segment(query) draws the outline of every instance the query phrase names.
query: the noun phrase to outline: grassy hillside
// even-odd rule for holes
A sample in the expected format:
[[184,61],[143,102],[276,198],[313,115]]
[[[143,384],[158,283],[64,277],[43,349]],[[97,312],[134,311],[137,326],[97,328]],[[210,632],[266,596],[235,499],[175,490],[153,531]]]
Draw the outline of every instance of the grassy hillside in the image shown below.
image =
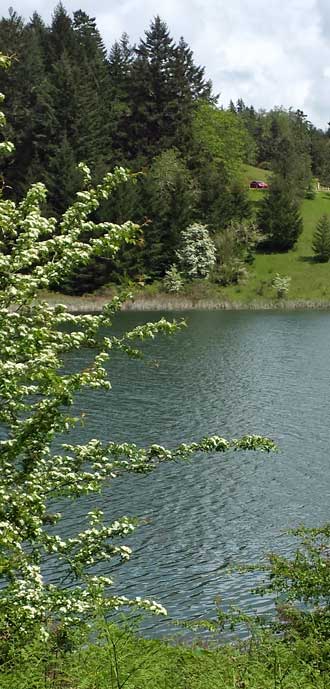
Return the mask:
[[[254,264],[251,268],[249,280],[243,285],[227,287],[222,290],[227,299],[238,301],[247,302],[257,299],[270,299],[274,297],[274,291],[270,286],[275,273],[291,277],[291,283],[288,298],[294,300],[330,301],[330,263],[317,263],[314,259],[312,248],[312,238],[315,226],[321,215],[325,213],[330,214],[330,193],[324,192],[319,192],[314,200],[304,200],[301,211],[304,223],[304,230],[294,250],[287,253],[273,254],[258,254]],[[251,198],[258,204],[265,192],[257,190],[250,190]],[[255,172],[257,168],[249,168]],[[262,178],[266,178],[264,174]]]
[[268,182],[269,178],[271,174],[271,171],[263,169],[246,164],[243,167],[242,179],[244,183],[248,186],[252,180],[260,180]]

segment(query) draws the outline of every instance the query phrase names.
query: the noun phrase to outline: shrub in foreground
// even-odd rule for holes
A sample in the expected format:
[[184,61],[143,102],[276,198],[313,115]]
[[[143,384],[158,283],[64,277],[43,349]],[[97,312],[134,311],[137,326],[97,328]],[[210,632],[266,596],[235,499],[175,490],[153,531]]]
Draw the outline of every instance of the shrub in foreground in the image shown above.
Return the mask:
[[[258,436],[248,436],[232,441],[216,436],[169,450],[156,444],[142,449],[131,443],[101,442],[93,437],[83,445],[63,441],[63,436],[81,421],[69,413],[77,392],[85,388],[109,390],[110,384],[105,365],[115,350],[136,358],[142,355],[136,343],[159,333],[170,334],[177,331],[179,324],[164,319],[137,327],[120,337],[102,334],[102,329],[111,327],[113,317],[120,307],[122,301],[116,297],[97,316],[69,314],[63,305],[52,306],[38,300],[38,291],[55,283],[59,285],[77,266],[87,263],[95,254],[115,256],[123,242],[134,242],[139,228],[129,221],[121,225],[106,222],[95,224],[91,218],[102,200],[107,199],[115,188],[130,178],[129,173],[121,168],[107,174],[97,186],[93,186],[89,168],[81,163],[82,189],[77,194],[75,203],[58,220],[43,215],[42,209],[46,196],[44,184],[33,184],[19,204],[0,196],[0,425],[0,640],[8,650],[16,640],[19,647],[33,639],[46,641],[60,630],[65,639],[78,626],[102,609],[104,613],[130,606],[164,615],[167,611],[158,602],[137,598],[132,600],[112,592],[112,577],[94,574],[100,561],[115,563],[129,559],[131,550],[121,541],[135,529],[136,521],[123,516],[108,524],[100,509],[91,510],[68,538],[62,538],[59,525],[62,515],[53,507],[58,499],[71,501],[101,490],[103,485],[123,472],[147,473],[163,462],[187,458],[198,452],[212,453],[240,449],[270,451],[274,446],[272,442]],[[90,366],[74,373],[63,373],[63,357],[82,348],[90,349],[91,356]],[[66,573],[62,581],[51,583],[44,578],[44,564],[51,556],[54,568]],[[13,147],[5,141],[0,147],[0,151],[10,153]],[[92,237],[88,245],[81,240],[87,233]],[[7,65],[9,60],[0,56],[0,64]],[[5,125],[5,118],[1,115],[0,124]],[[53,441],[59,435],[56,449]]]

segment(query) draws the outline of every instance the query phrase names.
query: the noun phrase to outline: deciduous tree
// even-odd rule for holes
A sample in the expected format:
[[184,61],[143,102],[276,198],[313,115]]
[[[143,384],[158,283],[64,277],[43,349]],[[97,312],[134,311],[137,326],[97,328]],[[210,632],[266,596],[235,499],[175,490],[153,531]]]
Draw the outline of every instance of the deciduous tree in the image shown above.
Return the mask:
[[[113,315],[120,306],[120,299],[115,299],[97,316],[69,314],[63,305],[53,307],[38,299],[38,290],[55,281],[59,283],[78,265],[88,262],[91,256],[106,251],[114,256],[123,242],[133,242],[139,228],[131,222],[120,225],[107,222],[97,225],[91,218],[103,198],[107,198],[115,187],[130,176],[122,167],[106,175],[101,183],[94,187],[87,165],[79,165],[84,184],[74,203],[58,221],[41,213],[47,191],[42,183],[33,184],[18,204],[0,196],[0,427],[0,638],[5,639],[20,638],[20,645],[32,638],[47,638],[60,624],[62,631],[80,623],[99,609],[112,610],[131,605],[157,613],[165,613],[165,608],[154,601],[128,598],[111,592],[112,577],[95,575],[94,566],[102,560],[115,561],[129,559],[131,549],[118,541],[134,529],[134,520],[124,517],[105,524],[103,512],[95,509],[87,514],[84,525],[78,525],[68,538],[61,537],[58,526],[62,515],[49,504],[49,497],[72,500],[101,489],[102,485],[123,471],[143,472],[151,470],[159,463],[189,456],[196,452],[222,452],[231,449],[273,449],[273,443],[257,436],[249,436],[231,442],[217,436],[169,450],[155,444],[145,450],[130,443],[102,442],[92,438],[85,445],[63,443],[63,435],[80,421],[69,413],[76,393],[86,387],[108,390],[110,386],[105,365],[114,349],[135,356],[141,355],[135,342],[160,332],[174,333],[178,325],[163,320],[137,327],[119,338],[102,334],[99,328],[111,326]],[[74,373],[63,373],[63,356],[85,346],[91,350],[91,362],[88,368]],[[65,570],[68,586],[51,583],[44,578],[44,563],[50,555]],[[86,230],[97,235],[86,244],[79,240]],[[13,147],[5,141],[0,144],[0,153],[10,154]],[[57,434],[62,434],[62,443],[55,450],[53,441]],[[8,60],[0,54],[0,66],[8,66]],[[9,237],[11,250],[2,249]],[[1,112],[0,125],[6,124]]]

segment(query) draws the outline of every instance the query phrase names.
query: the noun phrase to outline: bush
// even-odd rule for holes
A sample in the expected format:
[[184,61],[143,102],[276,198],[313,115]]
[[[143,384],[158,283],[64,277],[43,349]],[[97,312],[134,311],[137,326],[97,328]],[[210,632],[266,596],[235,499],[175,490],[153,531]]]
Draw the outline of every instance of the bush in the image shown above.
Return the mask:
[[[69,314],[63,305],[52,306],[38,298],[40,289],[47,289],[54,281],[59,285],[77,267],[102,251],[115,256],[123,242],[134,242],[139,228],[130,221],[119,226],[107,222],[96,224],[91,220],[101,201],[108,198],[114,188],[131,177],[122,167],[106,174],[101,183],[93,187],[88,166],[80,164],[83,186],[74,203],[59,220],[43,216],[41,209],[46,197],[44,184],[34,183],[18,205],[0,196],[0,421],[1,427],[0,460],[0,642],[22,645],[34,639],[45,642],[53,634],[70,644],[72,630],[102,610],[103,614],[127,606],[165,614],[163,606],[151,600],[133,599],[111,593],[112,577],[94,574],[100,561],[125,562],[130,556],[130,548],[118,541],[135,530],[136,520],[124,517],[106,524],[102,510],[91,510],[66,540],[61,535],[61,515],[50,506],[48,498],[74,500],[91,493],[101,491],[103,485],[124,471],[140,473],[151,471],[160,463],[190,456],[196,452],[222,452],[234,449],[273,449],[273,442],[252,435],[231,442],[216,436],[170,450],[155,444],[148,448],[140,448],[132,443],[101,442],[93,437],[84,445],[61,442],[54,447],[54,439],[70,431],[81,420],[69,414],[77,392],[86,388],[110,390],[105,363],[114,350],[133,356],[142,356],[135,343],[160,333],[172,334],[178,330],[178,324],[164,319],[137,327],[120,337],[102,335],[101,328],[112,326],[112,319],[123,299],[116,297],[96,316]],[[63,358],[82,347],[91,349],[91,360],[88,368],[68,374],[63,372]],[[50,557],[66,577],[55,584],[49,584],[43,577],[45,563]],[[88,245],[80,241],[87,229],[92,236]],[[0,151],[9,154],[13,147],[3,141]],[[5,118],[0,115],[0,124],[5,125]]]
[[178,293],[182,288],[184,284],[184,281],[182,277],[175,264],[173,264],[166,272],[163,281],[164,287],[167,292],[173,292]]
[[182,270],[187,277],[191,279],[196,278],[207,278],[211,270],[215,263],[216,257],[215,246],[210,236],[206,225],[198,223],[194,223],[181,233],[181,247],[176,253],[178,259],[180,263]]
[[316,199],[317,187],[317,179],[312,177],[308,184],[305,194],[305,198],[312,200]]
[[287,557],[270,553],[265,570],[268,576],[266,582],[258,589],[258,593],[271,593],[276,596],[277,607],[281,629],[285,631],[287,635],[296,634],[303,638],[314,635],[330,641],[330,563],[329,559],[330,547],[330,524],[317,528],[300,527],[289,532],[300,539],[300,545],[292,557]]
[[276,291],[276,296],[278,299],[282,299],[287,296],[289,289],[291,278],[290,276],[281,276],[277,273],[274,278],[272,284],[273,289]]
[[222,285],[226,285],[240,282],[248,278],[248,273],[246,265],[254,262],[254,250],[260,239],[260,234],[255,224],[249,220],[233,221],[229,223],[227,227],[216,235],[215,240],[215,244],[217,251],[217,255],[216,266],[213,272],[214,279]]

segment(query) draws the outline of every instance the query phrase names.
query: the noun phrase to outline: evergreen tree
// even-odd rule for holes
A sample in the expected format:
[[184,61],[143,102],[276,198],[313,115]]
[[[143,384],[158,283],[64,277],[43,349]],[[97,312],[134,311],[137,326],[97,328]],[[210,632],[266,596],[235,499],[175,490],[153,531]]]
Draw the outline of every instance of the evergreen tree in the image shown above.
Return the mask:
[[330,140],[326,133],[321,130],[311,126],[310,134],[311,146],[312,169],[313,175],[318,178],[321,183],[326,186],[330,186]]
[[211,100],[211,83],[204,80],[204,69],[194,65],[192,53],[182,38],[176,47],[170,35],[166,24],[157,16],[135,50],[135,56],[131,72],[131,113],[128,121],[130,142],[132,147],[132,157],[139,160],[140,165],[143,165],[161,151],[174,147],[185,153],[191,146],[191,136],[190,129],[194,103],[201,99]]
[[29,109],[29,118],[26,124],[23,141],[16,155],[17,164],[25,171],[25,188],[35,181],[42,181],[48,185],[51,183],[49,172],[50,162],[54,154],[56,143],[56,120],[52,85],[47,72],[45,51],[47,30],[39,15],[35,13],[31,21],[25,28],[25,36],[24,67],[26,74],[26,84],[28,92],[25,96]]
[[330,257],[330,218],[326,214],[322,215],[317,224],[314,232],[313,237],[312,247],[318,261],[323,262],[329,261]]
[[109,164],[110,134],[108,108],[108,94],[109,90],[108,71],[105,48],[95,22],[95,18],[91,18],[84,12],[80,10],[74,13],[73,28],[76,40],[75,50],[79,71],[77,95],[77,140],[73,142],[76,156],[79,160],[85,160],[96,171],[98,178],[104,171]]
[[262,245],[269,250],[282,252],[292,248],[301,234],[303,228],[303,224],[297,201],[292,195],[291,191],[281,179],[275,177],[272,182],[269,192],[264,196],[257,216],[260,229],[265,238]]
[[131,75],[133,59],[133,49],[130,45],[128,36],[124,33],[119,41],[115,42],[110,50],[108,63],[109,85],[108,110],[108,118],[110,131],[111,145],[112,164],[122,164],[132,159],[132,150],[128,129],[128,123],[131,112]]
[[[78,161],[83,160],[93,167],[96,177],[100,177],[109,163],[110,138],[109,133],[107,106],[107,97],[108,79],[105,49],[95,23],[95,19],[90,17],[82,11],[75,12],[73,21],[60,3],[55,11],[49,38],[49,52],[51,59],[51,76],[54,92],[54,103],[56,118],[56,135],[58,144],[50,167],[54,178],[50,184],[52,204],[57,212],[62,212],[76,187],[76,175],[73,169]],[[61,183],[61,165],[64,159],[67,163],[66,184]],[[65,202],[65,189],[68,190],[69,197]]]
[[69,201],[71,204],[74,200],[75,194],[79,188],[80,176],[77,170],[77,163],[74,152],[64,129],[51,163],[50,171],[51,177],[51,184],[49,192],[52,209],[57,215],[61,214]]
[[156,157],[145,180],[144,189],[144,206],[147,212],[149,221],[144,228],[144,263],[147,274],[152,277],[162,277],[166,271],[175,259],[175,254],[180,242],[180,231],[194,220],[199,197],[199,190],[187,167],[177,151],[170,149]]
[[236,220],[238,221],[251,218],[252,210],[248,189],[241,184],[238,180],[229,181],[224,168],[213,163],[205,163],[196,173],[201,192],[200,199],[198,206],[198,213],[203,222],[213,231],[217,231],[226,227],[231,220]]
[[245,131],[245,139],[244,144],[245,148],[244,157],[246,163],[253,165],[256,163],[257,155],[257,140],[256,131],[258,118],[255,110],[253,106],[247,107],[243,100],[239,98],[236,108],[231,100],[230,102],[228,110],[238,115],[239,119],[243,126]]
[[245,114],[243,120],[249,135],[253,137],[256,147],[256,162],[272,170],[285,181],[286,185],[290,187],[291,193],[299,199],[303,197],[312,175],[311,142],[311,126],[303,112],[299,110],[295,111],[276,108],[267,113],[263,112],[256,114],[254,110],[250,112],[250,124]]
[[[15,186],[18,192],[22,194],[31,182],[42,181],[49,183],[48,166],[53,150],[55,126],[55,118],[52,94],[52,88],[47,74],[46,65],[45,45],[47,30],[39,16],[35,13],[30,23],[25,26],[20,18],[14,13],[10,13],[9,20],[1,20],[0,25],[0,38],[3,33],[4,42],[11,41],[17,57],[14,69],[9,71],[12,82],[10,90],[11,96],[7,103],[8,111],[8,120],[16,146],[15,160],[9,162],[6,174],[9,187]],[[8,89],[8,85],[4,85],[4,90]]]
[[61,2],[59,2],[54,11],[51,25],[48,37],[48,60],[51,65],[55,63],[63,53],[72,56],[74,53],[76,44],[73,29],[73,24],[72,20]]
[[8,138],[14,143],[16,150],[16,157],[14,161],[9,158],[1,159],[1,176],[6,179],[7,192],[12,196],[21,194],[24,189],[24,183],[25,171],[18,162],[22,143],[25,137],[25,133],[30,114],[28,104],[25,98],[26,94],[26,73],[24,67],[25,41],[24,23],[22,18],[10,8],[8,18],[2,18],[0,22],[0,42],[1,50],[9,55],[14,55],[12,70],[0,70],[0,92],[8,94],[3,107],[7,122],[3,135]]
[[[89,293],[109,283],[119,284],[131,279],[137,280],[145,273],[143,241],[141,237],[133,246],[129,244],[122,246],[119,250],[115,260],[109,256],[100,254],[91,258],[88,264],[80,266],[63,284],[62,288],[66,293],[79,295]],[[140,183],[133,177],[123,184],[119,184],[113,191],[110,199],[102,202],[97,213],[97,218],[102,222],[112,222],[118,225],[126,222],[128,218],[143,222],[144,216],[140,201]],[[91,238],[90,232],[85,232],[82,239],[87,244]]]
[[157,16],[135,50],[136,57],[132,66],[131,97],[131,113],[128,123],[132,157],[137,158],[142,166],[145,161],[149,161],[162,150],[169,148],[174,144],[176,135],[175,98],[172,76],[172,69],[175,57],[175,46],[165,23]]

